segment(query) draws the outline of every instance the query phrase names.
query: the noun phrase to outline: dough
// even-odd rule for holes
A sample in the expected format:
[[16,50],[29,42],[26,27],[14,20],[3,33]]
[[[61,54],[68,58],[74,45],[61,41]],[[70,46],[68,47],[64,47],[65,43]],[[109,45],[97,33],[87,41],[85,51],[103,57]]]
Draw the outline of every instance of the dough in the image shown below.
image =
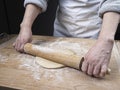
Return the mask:
[[60,68],[65,67],[63,64],[56,63],[48,60],[40,57],[36,57],[35,60],[38,64],[45,68],[52,69]]

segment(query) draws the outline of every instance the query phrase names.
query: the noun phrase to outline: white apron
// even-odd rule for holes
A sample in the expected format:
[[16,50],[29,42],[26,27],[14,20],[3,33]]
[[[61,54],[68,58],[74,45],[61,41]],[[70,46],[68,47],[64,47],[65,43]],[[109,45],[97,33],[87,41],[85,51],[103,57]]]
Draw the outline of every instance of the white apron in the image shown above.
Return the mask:
[[60,36],[64,37],[65,36],[69,37],[73,37],[90,38],[97,38],[99,34],[101,27],[101,21],[102,21],[98,15],[98,13],[100,2],[102,0],[59,0],[59,7],[58,7],[55,21],[54,26],[54,36]]

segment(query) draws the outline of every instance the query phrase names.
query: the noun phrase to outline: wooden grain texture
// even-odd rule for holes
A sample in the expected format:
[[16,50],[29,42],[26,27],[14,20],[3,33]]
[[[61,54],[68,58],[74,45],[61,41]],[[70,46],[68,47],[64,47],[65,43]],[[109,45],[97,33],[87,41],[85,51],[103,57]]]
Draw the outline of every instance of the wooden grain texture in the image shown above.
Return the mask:
[[[43,68],[36,63],[35,61],[35,57],[26,54],[22,54],[18,52],[17,52],[13,49],[12,44],[14,41],[16,37],[15,37],[10,40],[0,45],[0,86],[2,86],[20,89],[27,90],[120,90],[120,67],[119,58],[120,52],[119,54],[120,46],[119,48],[120,44],[119,41],[116,42],[114,48],[109,67],[112,69],[111,74],[106,76],[105,78],[101,79],[90,77],[77,70],[71,68],[65,67],[67,68],[55,69],[47,69]],[[45,45],[55,46],[59,45],[60,47],[58,48],[62,48],[63,46],[61,45],[65,45],[67,49],[77,50],[77,52],[75,53],[82,54],[86,53],[89,48],[95,43],[95,40],[82,39],[70,38],[57,38],[41,36],[33,36],[33,43],[39,44],[44,46]],[[81,49],[77,49],[73,47],[74,46],[79,47],[83,48]],[[70,42],[73,46],[71,46],[69,46]]]

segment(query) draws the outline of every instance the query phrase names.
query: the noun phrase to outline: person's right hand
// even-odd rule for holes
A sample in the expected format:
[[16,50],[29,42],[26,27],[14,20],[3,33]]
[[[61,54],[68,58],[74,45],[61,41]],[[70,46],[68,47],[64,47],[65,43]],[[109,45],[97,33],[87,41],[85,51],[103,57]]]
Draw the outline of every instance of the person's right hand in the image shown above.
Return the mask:
[[16,50],[20,52],[24,52],[24,46],[27,42],[28,43],[32,41],[32,33],[31,28],[21,28],[20,32],[18,36],[13,44],[13,46]]

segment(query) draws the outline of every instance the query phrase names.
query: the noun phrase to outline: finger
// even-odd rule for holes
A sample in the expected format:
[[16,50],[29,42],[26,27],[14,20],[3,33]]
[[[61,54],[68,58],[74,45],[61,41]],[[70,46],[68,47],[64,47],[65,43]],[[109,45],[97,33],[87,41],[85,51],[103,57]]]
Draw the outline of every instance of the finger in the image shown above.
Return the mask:
[[13,44],[13,47],[15,47],[15,41]]
[[104,77],[107,71],[107,66],[105,65],[104,64],[101,68],[100,77]]
[[93,76],[98,77],[99,77],[99,76],[101,69],[100,65],[96,65],[94,68],[93,72]]
[[16,40],[14,48],[17,50],[17,42]]
[[93,64],[89,64],[88,67],[87,74],[91,76],[93,75],[94,64],[93,66]]
[[18,52],[19,51],[20,51],[21,44],[18,40],[16,48]]
[[88,68],[88,63],[85,61],[83,61],[82,65],[81,70],[86,73]]
[[16,45],[16,49],[18,52],[19,43],[17,40]]
[[23,53],[24,51],[24,44],[21,44],[20,51],[21,52]]

